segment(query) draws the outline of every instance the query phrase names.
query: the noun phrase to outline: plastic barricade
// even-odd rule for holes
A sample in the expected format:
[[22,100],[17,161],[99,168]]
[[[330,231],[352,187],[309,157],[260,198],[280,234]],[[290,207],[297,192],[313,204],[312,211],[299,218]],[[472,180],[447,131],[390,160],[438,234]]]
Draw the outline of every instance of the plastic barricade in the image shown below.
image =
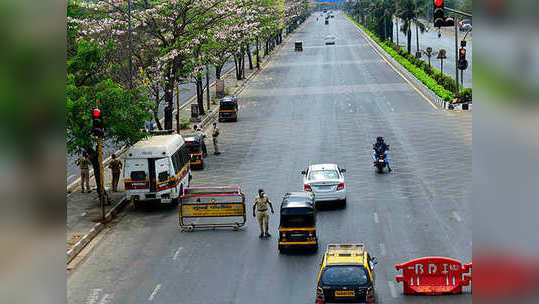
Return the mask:
[[403,282],[403,293],[408,295],[417,294],[439,295],[444,294],[457,294],[462,292],[462,286],[468,286],[472,278],[471,272],[472,264],[470,263],[464,265],[459,261],[454,259],[443,257],[425,257],[408,261],[402,264],[395,265],[397,270],[402,270],[402,275],[396,275],[396,282]]

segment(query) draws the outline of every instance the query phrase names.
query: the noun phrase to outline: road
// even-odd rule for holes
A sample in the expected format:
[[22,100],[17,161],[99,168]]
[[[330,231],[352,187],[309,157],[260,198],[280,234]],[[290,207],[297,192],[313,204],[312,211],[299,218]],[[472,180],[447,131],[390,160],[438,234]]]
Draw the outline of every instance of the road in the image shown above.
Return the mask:
[[[428,30],[423,33],[419,32],[419,42],[420,50],[426,50],[427,47],[431,47],[436,52],[444,48],[447,52],[447,59],[444,60],[444,73],[455,79],[455,43],[454,28],[452,27],[442,28],[440,38],[438,38],[438,29],[429,24]],[[464,72],[464,85],[468,88],[472,88],[472,33],[469,33],[466,38],[467,44],[466,48],[467,52],[468,68]],[[417,50],[415,25],[412,23],[412,43],[411,48],[412,54],[415,54]],[[401,32],[400,29],[403,23],[399,21],[399,39],[399,45],[406,47],[407,42],[405,33]],[[433,56],[431,59],[431,63],[436,69],[440,70],[440,60]],[[458,47],[460,48],[460,42],[466,33],[459,31],[458,37],[459,37]],[[397,25],[393,26],[394,40],[396,43]],[[423,54],[422,59],[428,62],[428,58]]]
[[[472,191],[472,114],[443,111],[434,108],[418,94],[375,53],[352,24],[338,13],[328,26],[311,19],[274,57],[273,61],[253,80],[240,97],[240,115],[238,123],[221,123],[223,155],[208,157],[206,170],[193,173],[193,186],[241,184],[249,200],[249,210],[257,189],[264,188],[278,210],[283,193],[303,188],[300,173],[309,163],[334,162],[347,169],[348,206],[344,209],[321,211],[317,215],[321,250],[311,255],[279,254],[277,248],[278,214],[271,216],[270,224],[273,237],[268,240],[258,240],[258,224],[250,215],[245,229],[235,232],[228,229],[182,232],[177,229],[177,211],[165,208],[131,210],[97,243],[92,252],[68,277],[68,303],[186,303],[212,304],[217,303],[314,303],[314,291],[319,262],[328,243],[363,242],[379,262],[376,269],[376,294],[378,303],[473,303],[469,288],[464,295],[437,297],[406,297],[401,294],[402,286],[396,283],[394,265],[412,258],[427,256],[448,256],[470,263],[472,256],[472,221],[470,200]],[[392,148],[393,173],[377,174],[372,166],[371,149],[375,136],[384,135]],[[330,33],[337,37],[336,46],[323,46],[323,38]],[[304,40],[304,52],[293,52],[293,42],[297,39]]]

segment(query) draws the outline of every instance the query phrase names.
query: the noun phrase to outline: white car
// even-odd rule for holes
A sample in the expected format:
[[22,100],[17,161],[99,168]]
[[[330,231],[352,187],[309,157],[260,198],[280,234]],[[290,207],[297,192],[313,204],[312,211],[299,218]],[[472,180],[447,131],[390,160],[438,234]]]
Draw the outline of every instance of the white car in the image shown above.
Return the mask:
[[334,201],[340,202],[344,207],[346,204],[346,190],[344,176],[343,174],[346,170],[337,166],[336,164],[316,164],[314,165],[310,165],[306,171],[302,171],[303,177],[304,191],[309,191],[315,194],[315,202]]
[[336,40],[335,36],[329,35],[327,36],[326,36],[325,40],[325,44],[328,45],[333,45],[335,44],[335,40]]

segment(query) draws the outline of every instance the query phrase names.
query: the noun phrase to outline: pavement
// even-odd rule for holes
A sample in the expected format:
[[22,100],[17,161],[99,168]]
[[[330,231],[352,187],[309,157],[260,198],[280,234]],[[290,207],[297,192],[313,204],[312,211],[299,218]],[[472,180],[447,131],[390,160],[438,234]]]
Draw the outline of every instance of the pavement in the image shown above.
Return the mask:
[[[429,24],[428,30],[423,33],[419,32],[419,50],[426,50],[427,47],[431,47],[435,53],[441,49],[445,49],[447,53],[447,59],[444,60],[443,66],[443,70],[445,74],[455,78],[455,40],[454,27],[449,27],[441,28],[441,37],[438,39],[438,29]],[[466,38],[467,44],[466,48],[467,52],[466,58],[469,64],[467,70],[464,71],[464,86],[468,88],[472,88],[472,53],[473,55],[472,33],[469,33]],[[406,48],[407,40],[405,33],[401,32],[400,29],[403,22],[399,22],[399,29],[398,33],[399,45],[400,45]],[[411,48],[412,54],[415,54],[417,50],[416,43],[416,34],[415,25],[412,23],[412,43]],[[436,69],[440,70],[440,60],[433,56],[431,59],[431,63]],[[464,38],[465,32],[458,31],[458,47],[460,50],[460,41]],[[393,26],[394,41],[397,42],[397,26]],[[423,54],[421,59],[428,62],[428,58]]]
[[[68,303],[204,303],[314,303],[316,277],[324,249],[330,243],[363,241],[370,253],[378,258],[376,269],[376,303],[473,303],[469,286],[462,295],[432,297],[402,296],[402,285],[396,283],[394,265],[410,259],[426,256],[447,256],[467,262],[472,261],[472,215],[470,202],[472,190],[472,113],[439,110],[429,104],[374,52],[353,24],[337,13],[329,26],[310,18],[274,56],[268,66],[253,78],[240,95],[239,121],[235,123],[220,123],[222,155],[208,157],[204,171],[193,171],[192,186],[240,185],[248,198],[249,211],[257,189],[263,188],[274,204],[277,213],[269,219],[272,238],[260,241],[257,221],[249,215],[246,226],[239,231],[223,229],[182,232],[178,229],[177,210],[156,207],[145,210],[129,210],[115,226],[105,232],[86,259],[68,274],[67,293]],[[319,211],[317,224],[321,249],[315,254],[279,254],[277,248],[278,207],[285,192],[302,189],[301,171],[311,163],[333,162],[346,169],[347,209]],[[376,136],[384,135],[391,146],[392,173],[377,174],[372,166],[371,148]],[[337,37],[336,46],[325,46],[323,38],[330,33]],[[304,40],[304,52],[293,52],[293,41]]]

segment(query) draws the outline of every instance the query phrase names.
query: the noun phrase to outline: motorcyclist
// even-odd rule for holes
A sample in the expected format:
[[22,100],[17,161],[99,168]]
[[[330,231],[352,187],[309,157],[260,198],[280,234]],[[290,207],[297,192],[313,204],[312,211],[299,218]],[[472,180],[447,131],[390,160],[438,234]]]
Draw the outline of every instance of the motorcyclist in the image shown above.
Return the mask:
[[390,146],[384,142],[384,137],[379,136],[381,137],[377,137],[376,142],[373,146],[374,151],[373,154],[373,159],[376,163],[376,158],[377,154],[382,153],[384,154],[384,159],[386,162],[388,169],[389,172],[393,171],[392,170],[390,164],[390,162],[388,156],[388,151]]

